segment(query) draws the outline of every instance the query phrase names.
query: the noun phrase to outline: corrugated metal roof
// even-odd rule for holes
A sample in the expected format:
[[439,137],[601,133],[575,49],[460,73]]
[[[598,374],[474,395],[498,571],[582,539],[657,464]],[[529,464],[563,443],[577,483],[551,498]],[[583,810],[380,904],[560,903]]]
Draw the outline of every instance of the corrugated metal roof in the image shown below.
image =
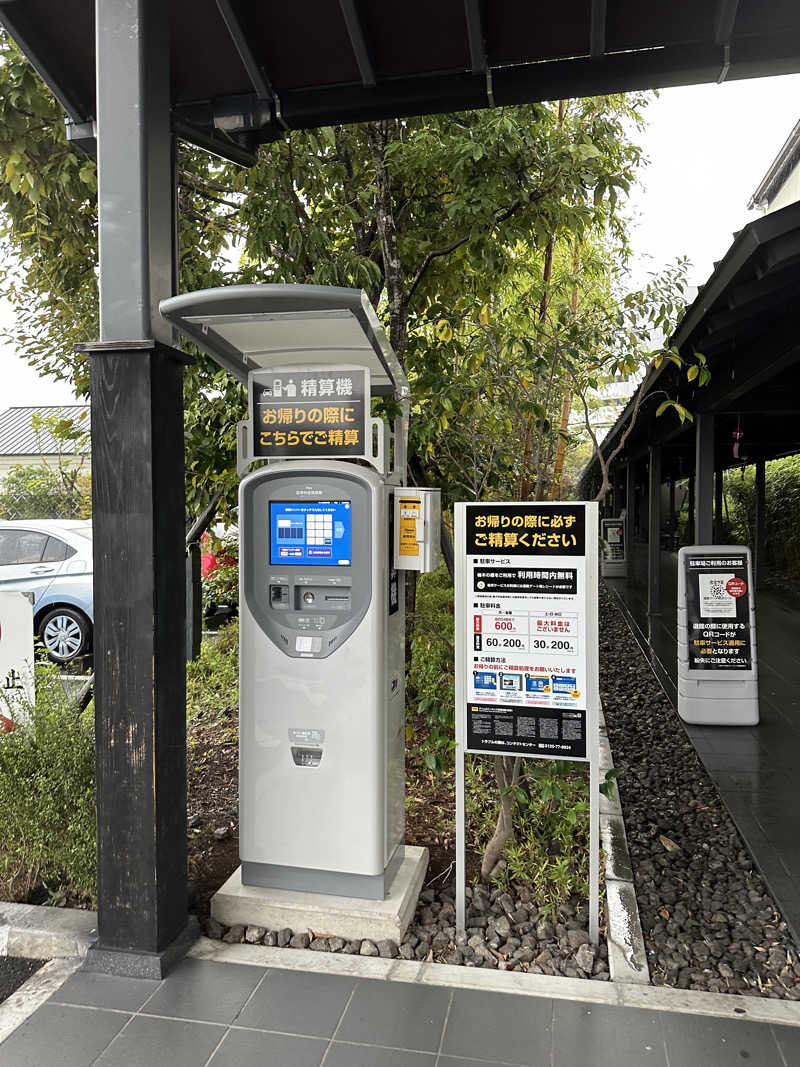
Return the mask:
[[[38,414],[48,419],[54,415],[60,418],[71,419],[79,429],[89,428],[89,405],[74,405],[70,406],[23,406],[7,408],[0,416],[0,456],[72,454],[73,450],[71,445],[63,446],[45,429],[35,430],[32,425],[33,416]],[[81,450],[88,453],[88,447]]]

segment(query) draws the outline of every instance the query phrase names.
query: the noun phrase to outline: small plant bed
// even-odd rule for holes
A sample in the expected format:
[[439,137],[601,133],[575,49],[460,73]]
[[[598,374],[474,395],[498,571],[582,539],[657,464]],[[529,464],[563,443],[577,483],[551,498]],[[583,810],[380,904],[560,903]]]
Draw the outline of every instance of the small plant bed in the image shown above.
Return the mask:
[[16,957],[0,956],[0,1004],[16,991],[29,978],[43,966],[46,960],[22,958]]
[[601,588],[600,660],[603,709],[616,764],[624,769],[619,785],[652,984],[776,998],[800,999],[800,957],[791,934],[673,708],[655,678],[610,593]]

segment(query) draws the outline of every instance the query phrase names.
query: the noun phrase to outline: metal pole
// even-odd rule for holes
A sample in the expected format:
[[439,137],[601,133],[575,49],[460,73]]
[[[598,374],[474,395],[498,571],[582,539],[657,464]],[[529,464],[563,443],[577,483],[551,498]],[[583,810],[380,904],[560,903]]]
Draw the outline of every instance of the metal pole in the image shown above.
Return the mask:
[[599,710],[600,704],[599,681],[599,606],[598,589],[599,581],[598,510],[596,504],[586,504],[586,583],[587,699],[586,707],[587,747],[590,768],[589,781],[590,794],[589,859],[589,936],[593,944],[599,944],[599,857],[600,841],[599,818]]
[[713,543],[714,464],[714,415],[707,413],[701,413],[696,416],[695,423],[695,544],[706,545]]
[[466,882],[465,859],[465,841],[464,720],[465,694],[463,690],[467,636],[463,611],[457,608],[464,603],[465,574],[465,504],[456,503],[454,509],[454,598],[457,609],[455,615],[455,735],[456,787],[456,932],[465,932],[465,896]]
[[649,495],[648,518],[648,614],[659,614],[661,605],[661,554],[660,543],[661,521],[661,446],[652,444],[649,448]]
[[590,760],[590,822],[589,847],[590,851],[589,862],[589,934],[591,942],[596,945],[599,943],[599,857],[600,841],[599,818],[599,796],[600,780],[598,754],[597,750],[598,746],[597,740],[594,745],[594,751]]
[[456,930],[460,933],[465,932],[465,896],[466,882],[465,859],[465,793],[464,754],[462,742],[457,741],[455,753],[456,765]]

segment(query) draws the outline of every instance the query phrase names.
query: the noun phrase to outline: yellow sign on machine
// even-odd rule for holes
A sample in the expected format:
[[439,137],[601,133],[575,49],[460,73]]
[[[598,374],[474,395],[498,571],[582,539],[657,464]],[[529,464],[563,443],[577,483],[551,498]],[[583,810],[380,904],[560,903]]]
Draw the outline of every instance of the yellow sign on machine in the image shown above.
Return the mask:
[[422,507],[420,498],[404,496],[399,499],[400,514],[399,531],[399,555],[406,557],[417,557],[419,554],[418,523],[423,520]]

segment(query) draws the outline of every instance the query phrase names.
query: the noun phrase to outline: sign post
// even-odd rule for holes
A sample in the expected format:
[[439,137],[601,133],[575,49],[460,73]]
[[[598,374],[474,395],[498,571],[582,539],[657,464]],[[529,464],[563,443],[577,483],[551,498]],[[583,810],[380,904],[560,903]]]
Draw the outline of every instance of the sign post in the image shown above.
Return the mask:
[[455,505],[456,767],[457,865],[456,928],[465,927],[465,843],[464,758],[465,752],[585,762],[590,766],[590,938],[596,945],[599,934],[599,788],[598,551],[598,509],[595,503],[547,503],[459,503]]
[[757,659],[755,633],[755,609],[750,549],[743,546],[688,546],[679,551],[678,626],[678,713],[684,721],[701,724],[736,725],[756,725],[759,720]]

